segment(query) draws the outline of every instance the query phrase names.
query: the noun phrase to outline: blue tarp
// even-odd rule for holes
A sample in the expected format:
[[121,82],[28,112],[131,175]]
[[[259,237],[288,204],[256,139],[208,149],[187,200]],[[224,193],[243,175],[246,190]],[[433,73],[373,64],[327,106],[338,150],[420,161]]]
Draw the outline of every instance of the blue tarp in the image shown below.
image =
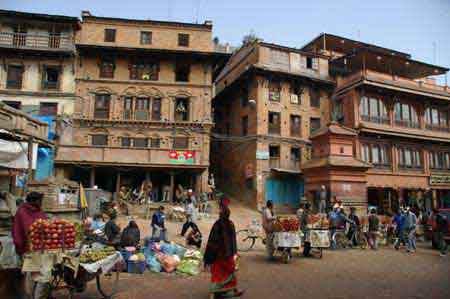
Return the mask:
[[[54,163],[54,150],[49,148],[39,147],[38,151],[37,166],[35,176],[36,180],[41,180],[53,175]],[[55,134],[55,116],[32,116],[39,120],[48,124],[48,140],[54,140]]]

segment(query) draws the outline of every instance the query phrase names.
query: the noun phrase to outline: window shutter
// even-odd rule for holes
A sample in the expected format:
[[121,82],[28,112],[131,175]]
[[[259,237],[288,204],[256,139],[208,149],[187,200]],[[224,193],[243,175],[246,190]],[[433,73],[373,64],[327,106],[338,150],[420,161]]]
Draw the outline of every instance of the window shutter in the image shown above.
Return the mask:
[[300,62],[300,66],[302,69],[306,69],[307,65],[306,59],[307,60],[305,56],[301,56]]
[[319,68],[319,59],[317,58],[313,58],[312,61],[312,68],[316,70],[320,69]]

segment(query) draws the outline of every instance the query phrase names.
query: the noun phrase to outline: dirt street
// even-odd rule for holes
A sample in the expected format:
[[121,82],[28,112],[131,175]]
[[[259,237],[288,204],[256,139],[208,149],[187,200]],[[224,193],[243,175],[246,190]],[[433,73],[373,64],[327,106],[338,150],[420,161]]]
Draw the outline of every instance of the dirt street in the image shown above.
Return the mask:
[[[325,251],[322,259],[294,257],[290,265],[267,261],[263,247],[260,245],[253,251],[242,255],[239,283],[246,292],[243,298],[382,298],[450,298],[450,257],[443,258],[439,256],[437,251],[430,250],[428,244],[421,243],[416,254],[408,254],[403,251],[396,251],[390,248],[383,248],[378,251],[362,250]],[[120,292],[113,298],[142,299],[146,298],[159,299],[193,298],[198,299],[207,298],[209,274],[205,272],[195,277],[189,277],[173,274],[146,272],[142,275],[122,274],[120,282]],[[259,217],[256,212],[235,206],[232,210],[234,220],[239,228],[248,223],[252,217]],[[92,284],[88,291],[75,298],[90,299],[99,298]],[[169,229],[171,238],[180,231],[181,223],[169,223]],[[199,222],[206,239],[213,220]],[[149,225],[147,220],[138,220],[141,229]]]

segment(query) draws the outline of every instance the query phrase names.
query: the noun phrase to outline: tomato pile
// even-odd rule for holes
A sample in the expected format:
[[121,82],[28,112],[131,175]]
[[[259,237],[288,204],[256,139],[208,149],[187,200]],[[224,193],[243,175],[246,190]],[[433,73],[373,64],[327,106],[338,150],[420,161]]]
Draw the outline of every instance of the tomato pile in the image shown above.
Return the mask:
[[281,224],[283,228],[283,231],[288,231],[286,232],[293,231],[298,231],[299,229],[299,222],[297,218],[289,218],[281,220]]
[[33,251],[45,250],[60,249],[62,248],[66,249],[70,249],[75,247],[75,238],[76,234],[74,224],[62,219],[56,219],[52,221],[48,220],[38,219],[31,225],[29,231],[30,249]]

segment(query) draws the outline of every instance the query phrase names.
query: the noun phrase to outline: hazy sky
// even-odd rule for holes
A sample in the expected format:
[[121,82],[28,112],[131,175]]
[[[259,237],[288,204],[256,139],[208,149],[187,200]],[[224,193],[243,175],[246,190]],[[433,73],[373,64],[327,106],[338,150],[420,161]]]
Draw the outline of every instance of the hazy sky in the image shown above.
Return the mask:
[[[222,43],[227,42],[238,46],[243,35],[252,30],[266,42],[272,42],[294,47],[299,47],[323,32],[331,33],[410,53],[416,59],[450,68],[450,0],[316,0],[312,1],[296,0],[279,0],[275,1],[255,0],[158,0],[89,0],[0,0],[0,8],[5,9],[76,16],[80,17],[81,10],[90,10],[93,15],[143,19],[170,20],[188,22],[202,22],[206,19],[213,21],[214,36],[218,36]],[[450,75],[448,79],[450,85]]]

